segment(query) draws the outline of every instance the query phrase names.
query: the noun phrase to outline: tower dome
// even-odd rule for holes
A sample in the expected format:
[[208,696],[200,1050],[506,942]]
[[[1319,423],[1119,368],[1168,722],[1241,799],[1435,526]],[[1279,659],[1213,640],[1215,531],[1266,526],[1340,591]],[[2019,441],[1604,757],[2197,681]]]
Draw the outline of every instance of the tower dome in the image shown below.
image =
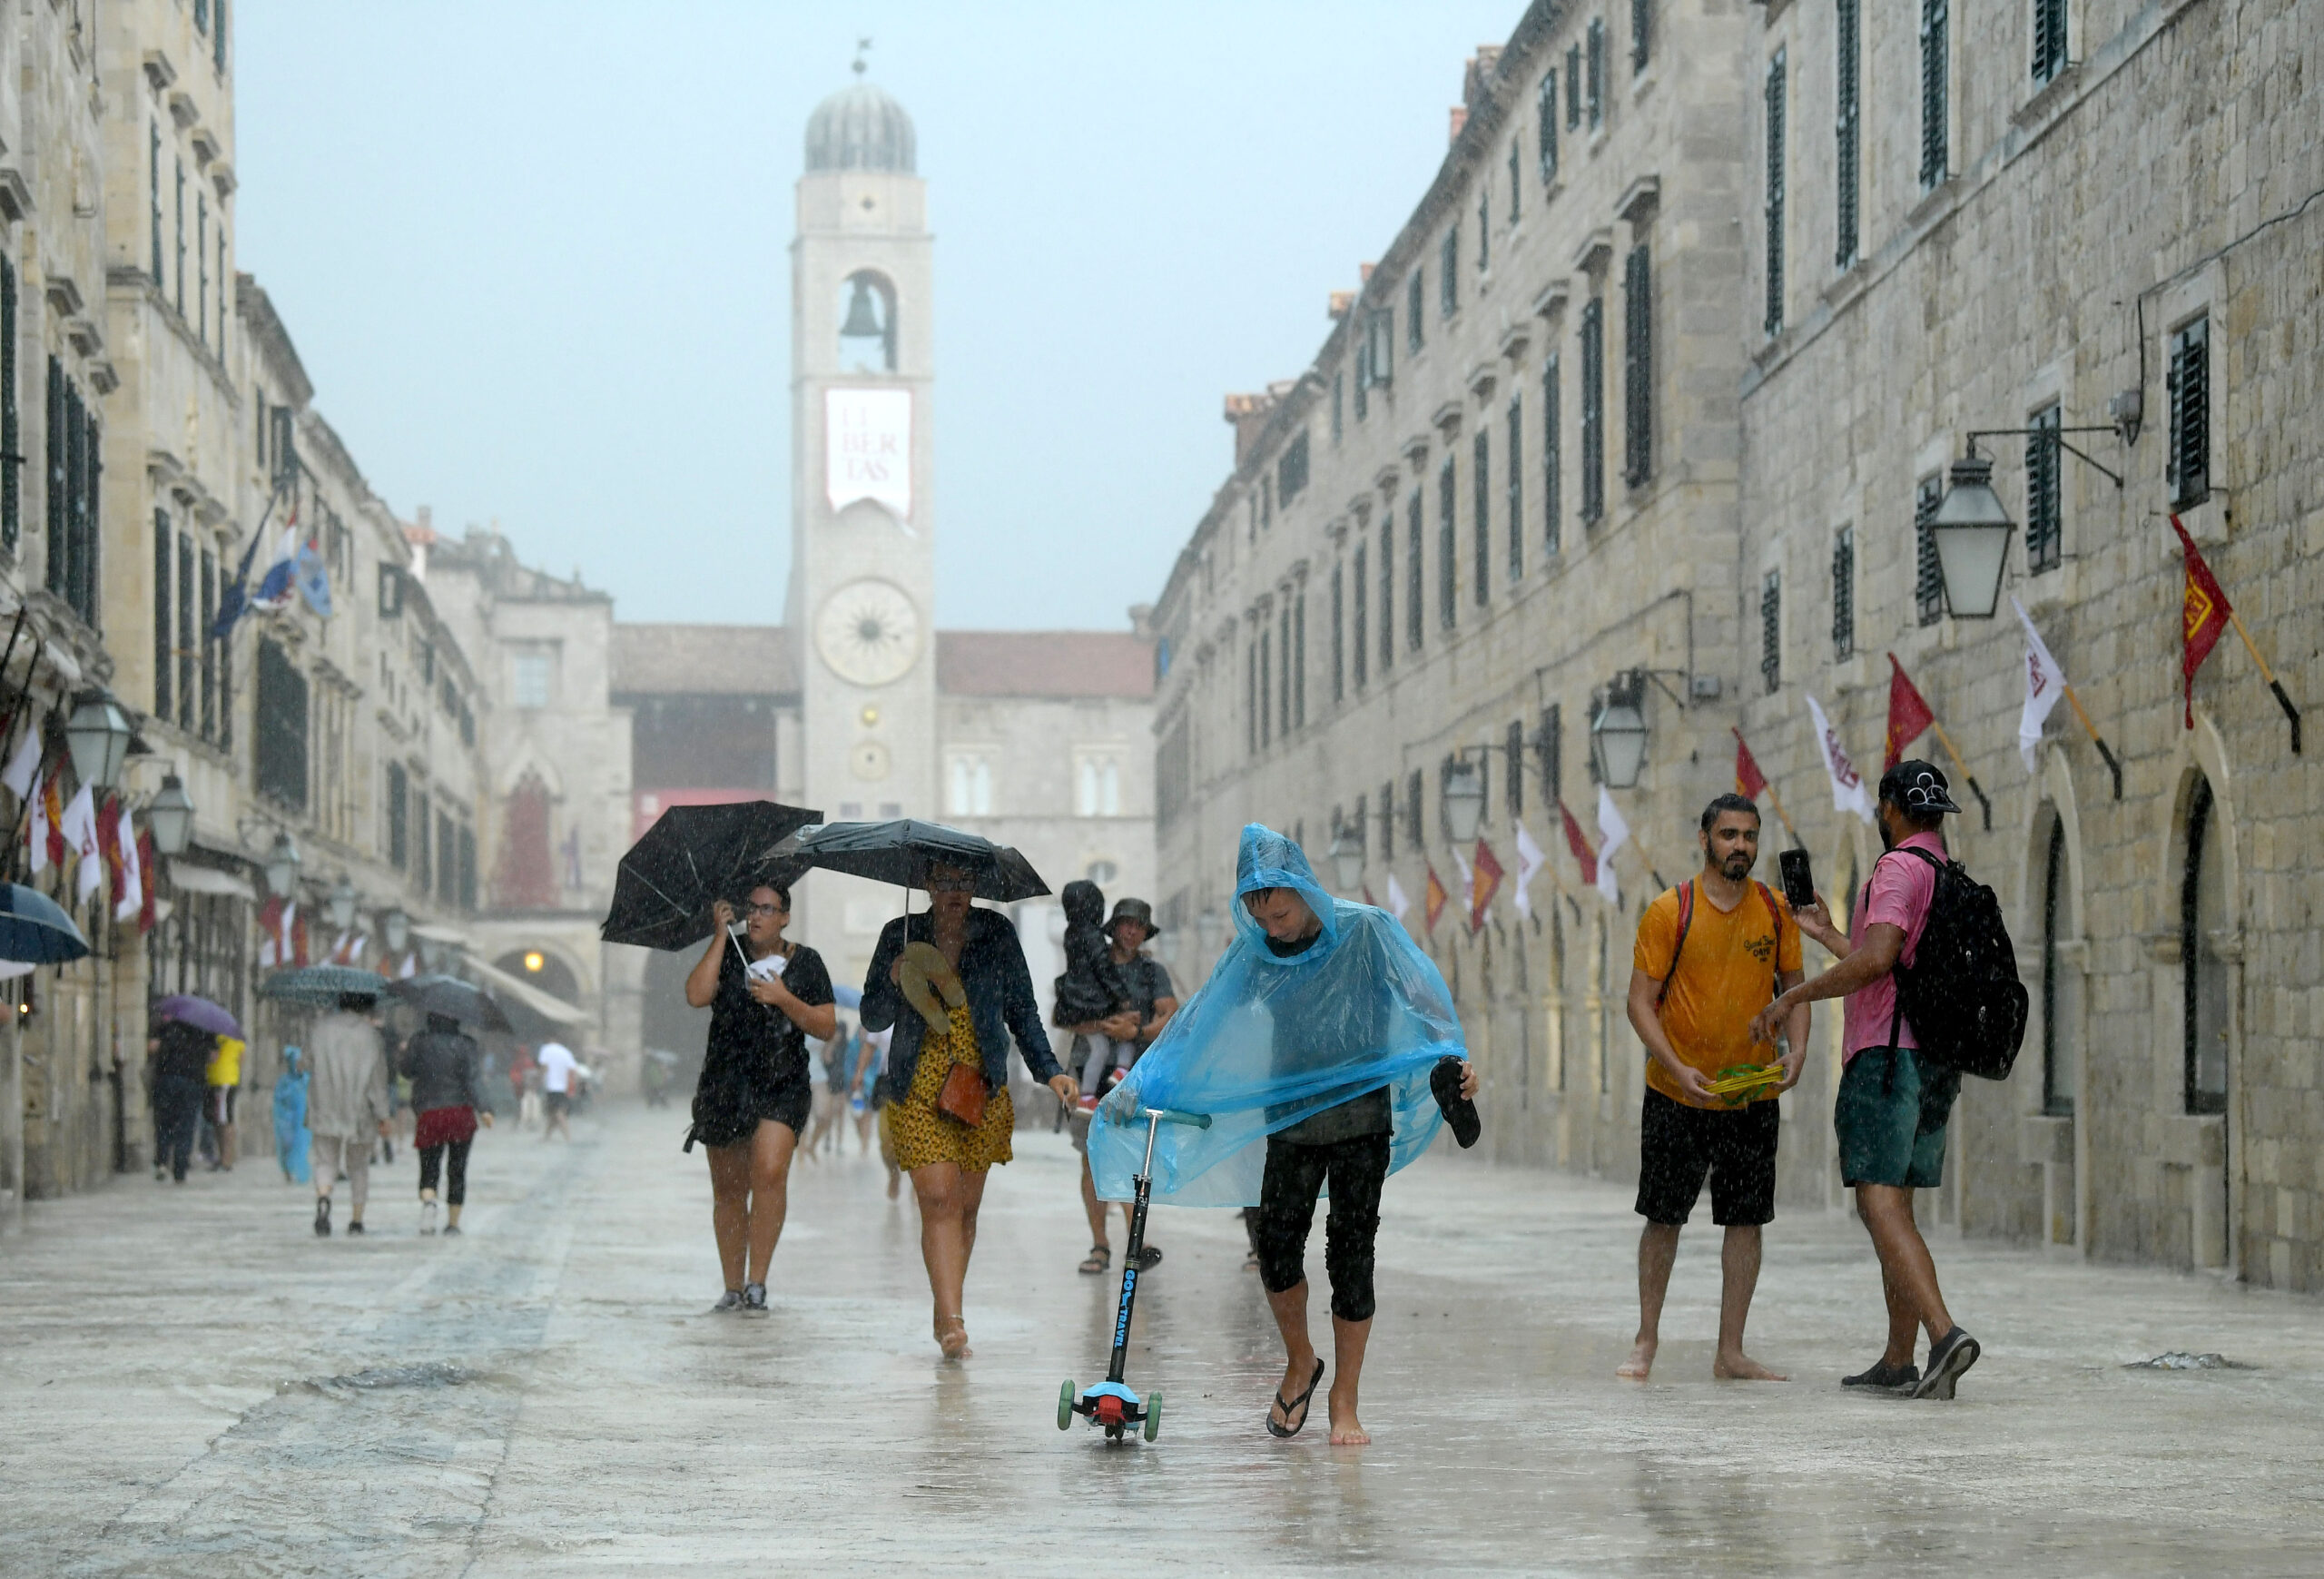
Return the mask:
[[860,80],[825,99],[812,113],[805,135],[805,168],[808,173],[862,170],[911,174],[915,171],[915,134],[911,119],[901,104],[881,88]]

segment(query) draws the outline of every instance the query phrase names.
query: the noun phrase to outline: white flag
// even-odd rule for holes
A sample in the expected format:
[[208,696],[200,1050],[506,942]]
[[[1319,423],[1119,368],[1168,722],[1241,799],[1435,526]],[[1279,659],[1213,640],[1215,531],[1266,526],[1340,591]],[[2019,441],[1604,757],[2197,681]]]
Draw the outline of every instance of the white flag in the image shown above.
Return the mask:
[[84,784],[64,810],[59,826],[79,863],[76,883],[79,898],[84,902],[104,882],[106,874],[101,854],[92,786]]
[[1465,914],[1473,911],[1473,875],[1469,864],[1456,845],[1452,851],[1452,857],[1461,874],[1461,908]]
[[1813,696],[1805,696],[1819,752],[1830,780],[1836,810],[1855,812],[1866,824],[1876,821],[1872,794],[1846,752],[1837,734]]
[[1619,881],[1615,870],[1614,856],[1618,849],[1630,840],[1630,830],[1616,806],[1607,786],[1601,784],[1599,787],[1598,824],[1601,840],[1597,859],[1597,887],[1610,904],[1620,905]]
[[1515,828],[1515,849],[1518,860],[1512,903],[1521,918],[1530,918],[1531,914],[1529,889],[1530,882],[1546,863],[1545,854],[1520,822]]
[[124,814],[116,826],[116,846],[123,880],[123,897],[113,911],[116,922],[131,922],[139,918],[143,903],[143,881],[135,833]]
[[1387,879],[1386,887],[1387,907],[1399,922],[1403,921],[1410,908],[1410,903],[1394,874],[1391,873]]
[[45,870],[49,863],[49,840],[48,799],[45,782],[36,782],[30,792],[31,814],[27,826],[30,873],[36,875]]
[[21,801],[29,794],[39,767],[43,753],[43,743],[40,730],[36,722],[28,727],[17,750],[0,776],[0,785],[4,785]]
[[2065,686],[2065,676],[2022,605],[2014,596],[2011,600],[2024,629],[2027,641],[2026,692],[2018,731],[2020,752],[2030,775],[2035,768],[2035,754],[2047,716],[2059,701]]

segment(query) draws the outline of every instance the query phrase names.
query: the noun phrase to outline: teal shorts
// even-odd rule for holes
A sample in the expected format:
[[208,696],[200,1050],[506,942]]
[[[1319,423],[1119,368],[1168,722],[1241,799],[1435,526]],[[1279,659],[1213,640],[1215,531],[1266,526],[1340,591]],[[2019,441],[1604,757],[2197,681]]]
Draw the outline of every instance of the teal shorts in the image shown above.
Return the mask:
[[1875,1047],[1860,1050],[1846,1064],[1837,1093],[1835,1118],[1844,1182],[1849,1188],[1866,1184],[1931,1189],[1941,1186],[1947,1120],[1960,1085],[1961,1072],[1924,1061],[1914,1048]]

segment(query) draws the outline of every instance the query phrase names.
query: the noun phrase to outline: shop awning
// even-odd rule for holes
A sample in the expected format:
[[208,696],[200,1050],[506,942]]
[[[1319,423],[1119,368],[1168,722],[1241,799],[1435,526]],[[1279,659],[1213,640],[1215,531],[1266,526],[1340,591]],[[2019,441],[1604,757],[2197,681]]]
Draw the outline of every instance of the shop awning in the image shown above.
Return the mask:
[[174,859],[168,863],[169,876],[174,887],[188,892],[233,896],[253,903],[257,903],[257,893],[247,881],[216,868]]
[[465,963],[478,983],[552,1022],[562,1025],[581,1025],[593,1021],[595,1015],[532,984],[513,974],[470,957]]

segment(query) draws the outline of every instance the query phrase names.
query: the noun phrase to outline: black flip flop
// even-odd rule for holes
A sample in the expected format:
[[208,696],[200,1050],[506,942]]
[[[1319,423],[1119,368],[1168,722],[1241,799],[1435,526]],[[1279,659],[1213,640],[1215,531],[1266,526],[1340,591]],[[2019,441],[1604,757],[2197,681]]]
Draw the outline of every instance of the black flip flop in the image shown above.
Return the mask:
[[1279,1438],[1288,1439],[1298,1435],[1306,1422],[1313,1393],[1324,1374],[1324,1363],[1319,1357],[1315,1362],[1315,1370],[1306,1389],[1295,1399],[1285,1400],[1279,1391],[1275,1399],[1275,1406],[1281,1408],[1287,1420],[1295,1408],[1300,1412],[1298,1422],[1288,1426],[1278,1425],[1270,1412],[1265,1422],[1270,1434]]
[[1433,1093],[1460,1147],[1466,1149],[1473,1146],[1481,1135],[1481,1120],[1474,1102],[1460,1094],[1462,1060],[1447,1055],[1438,1061],[1432,1071],[1431,1084]]

